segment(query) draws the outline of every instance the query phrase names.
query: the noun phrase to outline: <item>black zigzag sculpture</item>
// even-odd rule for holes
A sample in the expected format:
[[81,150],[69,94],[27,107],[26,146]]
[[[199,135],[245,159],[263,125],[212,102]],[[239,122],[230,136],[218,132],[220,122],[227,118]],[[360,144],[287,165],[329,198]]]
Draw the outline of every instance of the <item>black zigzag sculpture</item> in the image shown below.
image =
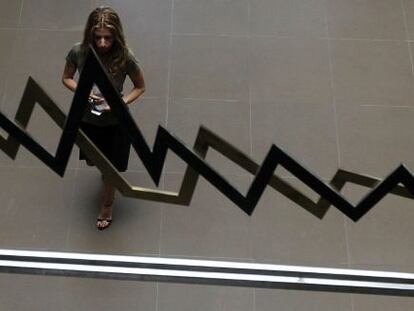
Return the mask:
[[[398,167],[382,181],[374,178],[339,170],[331,182],[331,187],[278,147],[273,144],[260,167],[246,155],[207,129],[201,126],[193,150],[159,125],[152,151],[107,74],[95,51],[91,48],[88,52],[82,73],[79,78],[78,86],[67,118],[62,111],[30,77],[13,123],[0,111],[0,125],[9,135],[8,139],[0,137],[0,148],[13,159],[14,159],[21,144],[59,175],[63,177],[75,140],[78,145],[104,174],[110,179],[121,193],[127,196],[157,201],[186,205],[190,203],[199,175],[201,175],[250,216],[253,212],[266,186],[269,185],[283,194],[319,218],[323,217],[331,204],[356,222],[388,193],[392,193],[409,198],[414,198],[414,177],[403,164]],[[122,125],[125,134],[129,136],[133,147],[156,185],[159,183],[168,149],[173,152],[188,164],[181,188],[178,193],[133,187],[122,177],[79,128],[83,113],[87,107],[87,100],[94,84],[96,84],[111,107],[111,109]],[[63,130],[55,156],[51,155],[25,131],[36,102],[40,104],[52,118]],[[251,173],[256,175],[246,195],[241,193],[204,160],[210,146]],[[277,165],[281,165],[314,191],[320,195],[320,200],[316,203],[281,179],[274,175]],[[374,188],[355,207],[338,192],[347,181]]]

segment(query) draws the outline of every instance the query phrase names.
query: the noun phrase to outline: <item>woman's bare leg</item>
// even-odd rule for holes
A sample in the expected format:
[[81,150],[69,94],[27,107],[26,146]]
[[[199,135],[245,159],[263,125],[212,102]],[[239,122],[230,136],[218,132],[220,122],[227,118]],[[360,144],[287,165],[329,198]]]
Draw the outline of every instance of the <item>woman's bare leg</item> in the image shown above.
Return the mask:
[[111,222],[112,218],[113,200],[114,202],[115,192],[115,188],[112,184],[108,182],[103,177],[103,202],[99,215],[98,214],[96,225],[98,229],[103,229],[109,226]]

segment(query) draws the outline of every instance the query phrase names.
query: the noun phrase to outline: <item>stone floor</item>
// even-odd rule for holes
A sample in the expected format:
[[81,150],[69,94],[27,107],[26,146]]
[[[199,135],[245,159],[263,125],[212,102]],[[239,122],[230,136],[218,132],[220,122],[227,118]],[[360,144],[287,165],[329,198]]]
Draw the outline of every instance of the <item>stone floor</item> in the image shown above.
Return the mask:
[[[139,59],[145,75],[147,91],[130,110],[151,145],[159,123],[191,146],[200,125],[206,126],[261,163],[272,143],[276,144],[327,181],[341,168],[383,178],[403,161],[410,169],[414,163],[411,133],[414,129],[414,79],[413,70],[414,0],[380,0],[354,1],[332,0],[140,0],[104,1],[0,0],[0,108],[11,117],[15,114],[28,77],[33,76],[60,106],[68,111],[72,95],[60,84],[65,57],[74,42],[81,41],[84,24],[91,9],[104,3],[113,6],[122,18],[128,43]],[[201,178],[190,206],[185,207],[117,197],[113,226],[102,232],[95,229],[94,222],[99,207],[101,182],[99,172],[78,161],[75,147],[64,178],[59,178],[23,147],[14,162],[0,151],[0,248],[28,249],[212,259],[412,272],[414,268],[413,201],[389,195],[359,222],[354,223],[333,207],[321,221],[271,189],[267,189],[252,217],[247,216],[206,181]],[[0,310],[69,310],[224,311],[311,310],[364,311],[377,310],[412,311],[414,299],[375,296],[156,283],[0,274]],[[54,152],[61,132],[37,107],[28,129],[50,152]],[[245,171],[213,152],[206,159],[243,192],[253,179]],[[162,189],[178,190],[186,165],[169,153],[162,180]],[[134,152],[126,176],[135,185],[154,186]],[[348,184],[342,192],[355,203],[367,193],[367,189]],[[309,190],[286,171],[277,169],[278,174],[315,198]]]

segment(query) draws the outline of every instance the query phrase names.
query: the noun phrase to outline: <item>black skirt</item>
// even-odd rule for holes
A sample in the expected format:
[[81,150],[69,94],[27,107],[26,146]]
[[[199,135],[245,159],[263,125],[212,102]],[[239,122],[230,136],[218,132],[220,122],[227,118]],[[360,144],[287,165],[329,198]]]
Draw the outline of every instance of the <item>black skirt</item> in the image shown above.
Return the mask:
[[[123,131],[120,125],[98,126],[83,122],[81,124],[81,129],[117,169],[118,171],[123,172],[127,170],[131,143],[127,135]],[[93,160],[89,161],[84,153],[80,151],[79,159],[83,160],[87,160],[88,164],[93,164]]]

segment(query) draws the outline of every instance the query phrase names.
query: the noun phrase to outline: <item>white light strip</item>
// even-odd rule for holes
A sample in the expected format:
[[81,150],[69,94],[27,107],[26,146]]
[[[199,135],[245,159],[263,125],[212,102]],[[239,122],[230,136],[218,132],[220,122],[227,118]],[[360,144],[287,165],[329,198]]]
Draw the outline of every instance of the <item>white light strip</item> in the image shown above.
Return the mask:
[[[33,251],[9,250],[0,250],[0,272],[9,273],[25,273],[47,275],[56,275],[101,278],[188,283],[219,285],[277,288],[361,293],[380,294],[403,296],[414,296],[414,274],[404,273],[358,270],[273,265],[231,262],[149,257],[108,255]],[[284,275],[287,271],[292,274]],[[208,268],[208,270],[196,271]]]
[[116,262],[119,264],[146,264],[172,266],[182,266],[184,270],[186,267],[209,268],[218,268],[248,270],[254,270],[282,272],[309,273],[369,277],[406,279],[414,281],[414,273],[407,273],[383,271],[363,270],[333,268],[311,267],[251,263],[241,262],[220,261],[168,258],[154,257],[131,256],[115,255],[94,254],[61,252],[37,251],[11,250],[0,249],[0,258],[3,256],[12,256],[17,260],[21,257],[26,257],[48,259],[51,261],[56,260],[70,260],[110,262]]

